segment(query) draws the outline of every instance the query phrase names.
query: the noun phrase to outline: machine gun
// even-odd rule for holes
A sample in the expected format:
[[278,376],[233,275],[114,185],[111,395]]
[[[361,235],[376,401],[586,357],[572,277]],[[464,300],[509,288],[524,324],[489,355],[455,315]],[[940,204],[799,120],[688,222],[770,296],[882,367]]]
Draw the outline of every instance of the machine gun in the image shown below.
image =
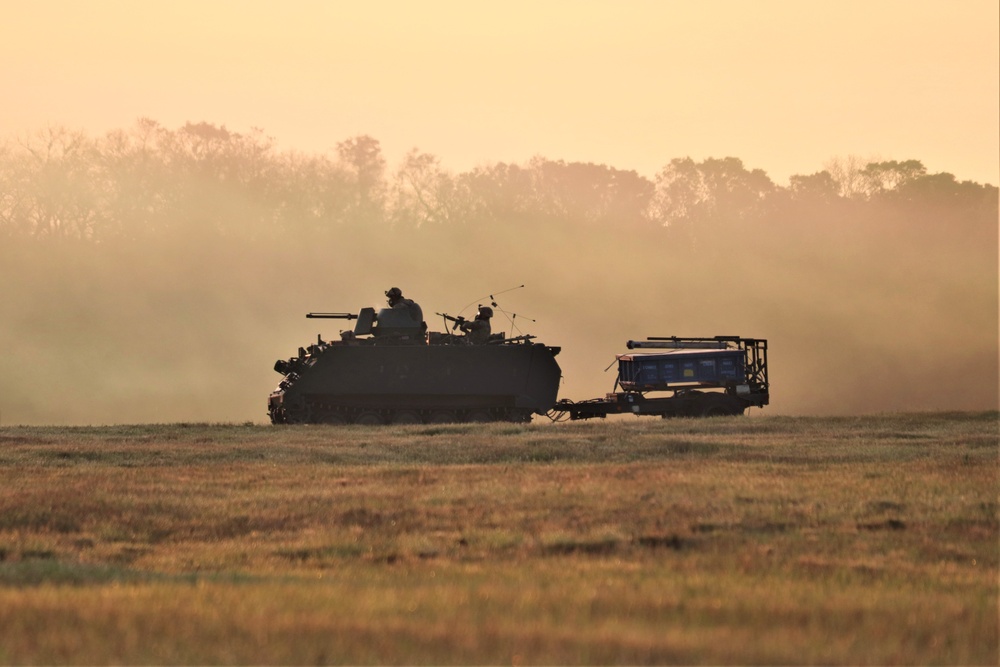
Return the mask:
[[457,329],[463,324],[467,322],[466,318],[461,316],[455,317],[447,314],[441,313],[435,313],[442,317],[447,321],[453,322],[452,329],[453,330]]
[[503,337],[502,333],[498,334],[494,336],[501,336],[501,338],[494,340],[490,340],[487,344],[506,344],[531,341],[537,337],[533,335],[524,335],[508,338]]
[[358,320],[353,331],[353,335],[367,335],[373,333],[373,328],[376,318],[375,312],[373,308],[362,308],[358,314],[348,313],[323,313],[311,312],[306,314],[306,317],[312,319],[335,319]]

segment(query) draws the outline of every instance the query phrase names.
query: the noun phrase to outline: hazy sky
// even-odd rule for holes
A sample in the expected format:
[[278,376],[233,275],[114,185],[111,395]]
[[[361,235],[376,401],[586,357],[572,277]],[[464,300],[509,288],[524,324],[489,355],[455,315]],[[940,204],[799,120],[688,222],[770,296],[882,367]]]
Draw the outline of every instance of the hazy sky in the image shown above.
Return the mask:
[[789,175],[818,172],[831,157],[852,156],[922,160],[929,170],[996,185],[1000,179],[1000,12],[996,0],[907,0],[603,1],[407,2],[212,1],[0,0],[0,91],[0,140],[52,124],[102,133],[147,116],[170,128],[205,120],[242,133],[258,126],[282,148],[321,153],[349,137],[366,134],[379,140],[391,166],[413,147],[440,157],[444,168],[459,171],[492,161],[523,162],[534,156],[599,163],[652,176],[673,157],[738,157],[783,184]]

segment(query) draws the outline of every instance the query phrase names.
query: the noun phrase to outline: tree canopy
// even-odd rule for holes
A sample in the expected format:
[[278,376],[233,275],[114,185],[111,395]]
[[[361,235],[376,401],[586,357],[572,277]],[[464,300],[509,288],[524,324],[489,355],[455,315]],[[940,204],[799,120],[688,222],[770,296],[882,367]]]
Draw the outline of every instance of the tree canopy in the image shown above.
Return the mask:
[[351,136],[322,154],[284,151],[259,128],[243,134],[205,121],[171,129],[145,119],[100,137],[54,126],[0,143],[0,277],[8,287],[0,304],[0,346],[15,353],[0,356],[0,374],[18,381],[0,385],[4,418],[39,423],[252,418],[269,388],[272,357],[298,341],[301,313],[316,309],[351,310],[395,284],[425,304],[425,315],[517,283],[536,286],[508,322],[558,323],[548,337],[564,347],[560,358],[566,381],[561,396],[587,399],[610,390],[595,361],[631,336],[748,334],[773,340],[773,404],[776,411],[817,413],[997,406],[998,188],[928,171],[919,160],[833,158],[816,173],[792,176],[785,186],[735,157],[669,159],[652,179],[613,166],[536,157],[522,164],[484,163],[462,174],[449,171],[435,155],[414,149],[390,167],[377,138]]
[[929,207],[938,212],[951,208],[988,210],[996,205],[996,186],[957,181],[951,174],[929,174],[919,160],[864,162],[854,157],[831,160],[826,169],[815,174],[791,176],[788,187],[775,184],[763,170],[749,168],[737,157],[709,158],[699,162],[687,157],[671,159],[652,181],[630,170],[537,157],[524,164],[488,164],[458,175],[447,171],[435,156],[413,149],[390,174],[378,140],[368,136],[348,137],[327,154],[305,154],[276,150],[275,141],[258,128],[243,134],[206,122],[188,123],[174,131],[146,118],[132,126],[97,138],[54,126],[4,143],[0,151],[0,235],[9,238],[65,238],[101,242],[117,239],[137,240],[174,233],[254,238],[401,227],[418,228],[427,225],[540,224],[576,227],[583,233],[603,226],[620,230],[663,227],[688,240],[717,230],[785,218],[805,202],[825,221],[823,209],[848,203],[903,207],[914,216]]

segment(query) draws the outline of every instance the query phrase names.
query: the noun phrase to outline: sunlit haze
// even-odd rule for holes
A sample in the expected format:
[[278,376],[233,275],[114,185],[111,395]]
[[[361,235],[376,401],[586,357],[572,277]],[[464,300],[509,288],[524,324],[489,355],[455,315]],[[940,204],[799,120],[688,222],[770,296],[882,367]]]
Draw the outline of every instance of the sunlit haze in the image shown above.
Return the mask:
[[998,22],[998,4],[990,0],[943,0],[703,2],[262,2],[17,1],[5,0],[0,31],[0,86],[6,99],[0,110],[0,133],[9,135],[53,124],[99,133],[128,126],[145,116],[171,128],[204,120],[241,133],[257,126],[284,148],[323,153],[347,137],[366,134],[379,140],[391,165],[414,146],[439,157],[445,169],[467,170],[483,162],[523,162],[533,157],[604,164],[651,177],[671,159],[736,156],[781,184],[792,174],[813,173],[832,157],[850,155],[888,159],[921,159],[931,172],[948,171],[961,180],[998,184]]
[[998,183],[1000,179],[1000,15],[996,0],[586,1],[445,2],[0,0],[0,285],[0,425],[266,420],[265,401],[282,377],[273,366],[318,339],[337,340],[344,321],[305,319],[308,311],[351,312],[382,305],[390,285],[419,302],[432,333],[449,327],[436,313],[471,316],[477,303],[495,301],[495,330],[561,348],[559,397],[585,401],[615,390],[615,359],[627,340],[656,336],[747,336],[770,341],[771,400],[766,414],[817,414],[996,409],[998,404]]

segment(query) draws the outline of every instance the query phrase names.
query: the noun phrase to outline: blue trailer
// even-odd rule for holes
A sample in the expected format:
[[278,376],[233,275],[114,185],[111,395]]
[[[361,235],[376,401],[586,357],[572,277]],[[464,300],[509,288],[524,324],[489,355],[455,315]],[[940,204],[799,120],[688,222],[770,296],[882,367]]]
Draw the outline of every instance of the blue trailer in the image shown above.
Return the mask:
[[673,337],[650,337],[641,341],[627,341],[627,349],[640,351],[616,355],[618,370],[614,390],[603,398],[581,401],[561,400],[554,406],[552,417],[557,420],[603,418],[610,414],[629,414],[668,417],[722,416],[743,414],[751,407],[763,407],[769,403],[769,386],[767,368],[767,341],[763,339],[726,336],[699,338]]

